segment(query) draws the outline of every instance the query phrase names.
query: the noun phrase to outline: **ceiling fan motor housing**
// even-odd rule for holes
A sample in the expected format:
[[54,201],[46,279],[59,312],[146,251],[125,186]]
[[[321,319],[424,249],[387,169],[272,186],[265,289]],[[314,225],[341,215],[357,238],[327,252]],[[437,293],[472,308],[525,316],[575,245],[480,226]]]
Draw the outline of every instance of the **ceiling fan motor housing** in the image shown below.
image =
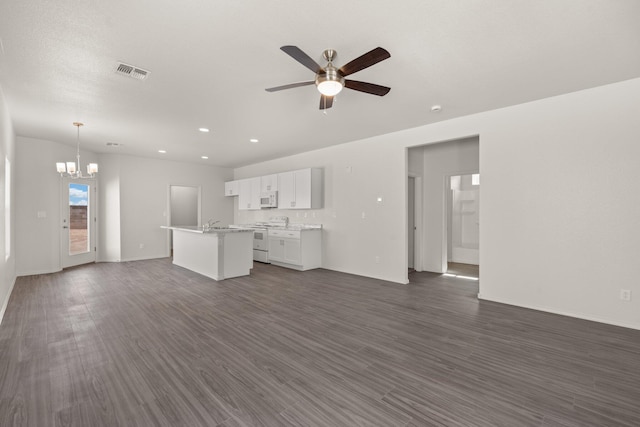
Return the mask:
[[344,78],[334,66],[330,63],[324,68],[323,72],[317,73],[315,81],[317,86],[323,82],[328,81],[332,81],[337,82],[344,86],[345,82]]

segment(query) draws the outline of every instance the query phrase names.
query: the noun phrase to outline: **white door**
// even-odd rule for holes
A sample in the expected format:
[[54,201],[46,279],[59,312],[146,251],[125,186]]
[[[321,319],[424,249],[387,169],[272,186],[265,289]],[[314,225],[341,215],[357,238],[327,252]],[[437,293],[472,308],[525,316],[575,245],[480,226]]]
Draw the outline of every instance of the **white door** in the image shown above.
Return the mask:
[[295,193],[294,172],[285,172],[278,174],[278,207],[281,209],[290,209],[295,207]]
[[283,239],[284,257],[284,261],[291,264],[298,265],[302,264],[301,259],[301,241],[298,239]]
[[270,260],[284,262],[285,252],[284,244],[284,240],[272,237],[269,237],[268,242],[269,240],[269,250],[268,252]]
[[251,182],[251,197],[250,202],[252,210],[256,210],[260,209],[261,189],[261,178],[259,177],[249,179]]
[[311,169],[302,169],[294,172],[295,198],[295,208],[302,209],[307,209],[311,208]]
[[64,178],[62,182],[62,197],[61,204],[62,208],[61,251],[61,264],[63,268],[94,262],[96,258],[96,249],[95,234],[97,217],[96,212],[96,181],[89,179],[72,179]]
[[272,174],[270,175],[262,176],[261,179],[261,191],[264,192],[273,191],[277,191],[278,189],[278,174]]
[[408,228],[407,232],[408,238],[408,269],[414,269],[415,251],[415,233],[416,229],[415,220],[415,177],[408,177]]
[[244,179],[239,181],[239,182],[238,210],[247,210],[251,209],[251,200],[252,194],[251,179]]

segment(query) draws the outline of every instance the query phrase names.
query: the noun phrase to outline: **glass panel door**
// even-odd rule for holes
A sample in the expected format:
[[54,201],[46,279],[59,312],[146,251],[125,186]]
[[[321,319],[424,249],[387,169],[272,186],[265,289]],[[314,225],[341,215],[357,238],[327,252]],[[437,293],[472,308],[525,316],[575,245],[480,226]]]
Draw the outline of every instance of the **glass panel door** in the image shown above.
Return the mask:
[[63,179],[62,200],[61,198],[62,212],[61,261],[63,269],[64,268],[86,263],[95,262],[95,239],[94,232],[96,223],[95,206],[95,182],[87,179]]
[[69,197],[68,201],[69,231],[69,245],[68,250],[70,256],[85,253],[89,251],[90,233],[88,218],[89,201],[90,193],[90,185],[73,182],[68,184]]

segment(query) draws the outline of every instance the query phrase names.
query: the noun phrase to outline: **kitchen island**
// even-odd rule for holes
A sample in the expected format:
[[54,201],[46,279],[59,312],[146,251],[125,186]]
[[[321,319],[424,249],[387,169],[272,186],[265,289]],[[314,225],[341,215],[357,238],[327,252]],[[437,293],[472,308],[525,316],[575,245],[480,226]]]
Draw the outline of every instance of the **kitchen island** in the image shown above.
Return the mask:
[[191,226],[160,226],[173,231],[173,264],[183,267],[216,280],[221,280],[234,277],[249,275],[253,264],[253,230],[249,229],[219,227],[207,228]]

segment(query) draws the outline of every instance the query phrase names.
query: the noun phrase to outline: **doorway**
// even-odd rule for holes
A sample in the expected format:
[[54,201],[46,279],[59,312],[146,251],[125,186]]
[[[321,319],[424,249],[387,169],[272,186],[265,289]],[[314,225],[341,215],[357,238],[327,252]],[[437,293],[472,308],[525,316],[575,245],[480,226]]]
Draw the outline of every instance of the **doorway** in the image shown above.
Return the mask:
[[480,174],[474,174],[454,175],[449,177],[447,199],[447,272],[462,275],[469,275],[478,278],[479,260],[479,221],[480,199]]
[[72,179],[66,178],[62,180],[61,203],[62,209],[61,251],[61,267],[65,268],[95,262],[96,258],[96,242],[95,234],[97,218],[96,212],[96,187],[95,180],[87,179]]
[[[170,226],[199,226],[201,222],[201,188],[193,186],[169,185],[169,216],[168,221]],[[172,233],[170,233],[169,244],[169,250],[172,251]]]
[[407,249],[407,266],[409,271],[422,271],[421,250],[421,244],[420,236],[422,221],[422,178],[414,174],[410,173],[407,179],[407,240],[408,244]]
[[[450,191],[449,176],[478,173],[479,167],[479,136],[473,135],[463,138],[438,142],[409,148],[407,152],[407,158],[406,167],[408,176],[416,177],[416,187],[420,177],[422,189],[416,191],[421,197],[420,203],[416,198],[415,209],[421,209],[421,213],[414,218],[421,223],[416,225],[418,229],[415,238],[416,249],[420,247],[420,253],[415,254],[414,263],[418,271],[417,262],[421,262],[421,270],[425,271],[443,274],[447,272],[448,252],[447,226],[448,204],[448,199]],[[410,203],[405,203],[408,210]],[[410,253],[406,250],[407,259]],[[408,246],[409,235],[406,242]],[[407,211],[406,221],[409,216]],[[407,192],[409,187],[407,182]]]
[[408,178],[408,231],[408,269],[413,271],[415,263],[415,195],[415,178],[410,176]]
[[170,185],[170,226],[198,226],[200,221],[199,212],[199,194],[200,190],[199,187],[184,186]]

